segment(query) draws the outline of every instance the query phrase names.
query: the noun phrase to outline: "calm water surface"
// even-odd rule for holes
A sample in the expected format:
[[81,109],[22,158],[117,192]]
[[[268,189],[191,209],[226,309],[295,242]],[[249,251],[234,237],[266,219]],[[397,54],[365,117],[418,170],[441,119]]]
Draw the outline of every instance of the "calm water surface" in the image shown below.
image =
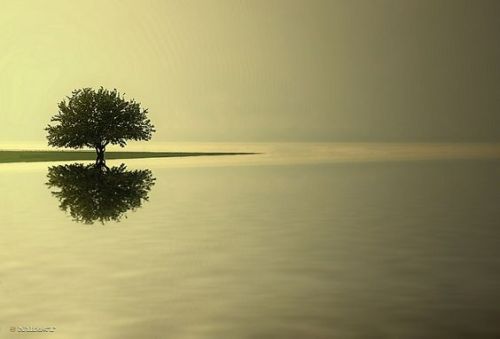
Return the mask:
[[[60,201],[46,185],[49,164],[0,164],[0,230],[0,338],[33,337],[60,338],[215,338],[496,338],[500,336],[500,162],[493,157],[449,160],[388,159],[384,157],[367,161],[329,161],[318,156],[312,161],[273,161],[268,154],[236,158],[128,160],[109,163],[116,166],[125,161],[128,170],[150,170],[156,180],[147,195],[150,199],[118,221],[88,224],[75,222],[70,214],[59,209]],[[10,332],[12,326],[55,327],[55,332],[44,334]]]

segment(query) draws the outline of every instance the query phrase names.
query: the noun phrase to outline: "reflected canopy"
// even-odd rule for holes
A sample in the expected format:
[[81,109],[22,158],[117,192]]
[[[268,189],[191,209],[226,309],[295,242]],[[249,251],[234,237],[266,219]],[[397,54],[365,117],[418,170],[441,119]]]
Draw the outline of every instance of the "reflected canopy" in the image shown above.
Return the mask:
[[47,186],[51,189],[51,193],[60,201],[60,209],[69,213],[75,221],[87,224],[92,224],[97,221],[104,223],[110,221],[120,221],[127,211],[134,210],[141,207],[143,201],[148,201],[148,194],[154,184],[155,180],[150,170],[127,170],[124,164],[109,168],[93,165],[71,164],[50,167],[47,174],[48,179]]

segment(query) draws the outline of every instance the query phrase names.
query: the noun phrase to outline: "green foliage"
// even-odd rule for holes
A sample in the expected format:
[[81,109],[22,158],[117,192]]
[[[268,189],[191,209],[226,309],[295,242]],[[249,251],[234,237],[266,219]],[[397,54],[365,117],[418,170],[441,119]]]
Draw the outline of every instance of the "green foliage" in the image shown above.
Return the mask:
[[105,170],[103,166],[76,164],[49,167],[47,186],[52,189],[58,189],[51,192],[60,202],[61,210],[68,211],[75,221],[87,224],[92,224],[96,221],[103,223],[110,221],[120,221],[127,211],[141,207],[143,201],[148,201],[148,194],[154,184],[155,180],[150,170],[141,170],[127,171],[125,164]]
[[117,144],[124,148],[127,140],[150,140],[155,130],[147,116],[147,109],[141,109],[140,104],[133,100],[128,101],[115,89],[111,91],[101,87],[97,91],[91,88],[84,88],[73,91],[72,96],[58,103],[59,111],[51,120],[55,125],[48,125],[46,129],[47,133],[48,145],[56,147],[81,148],[88,147],[103,150],[109,144]]

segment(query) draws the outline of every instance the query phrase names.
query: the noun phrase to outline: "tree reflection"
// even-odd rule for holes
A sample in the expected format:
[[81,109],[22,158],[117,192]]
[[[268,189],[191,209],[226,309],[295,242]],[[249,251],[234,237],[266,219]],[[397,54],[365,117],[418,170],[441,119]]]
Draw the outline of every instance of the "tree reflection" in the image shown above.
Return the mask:
[[92,224],[97,221],[104,223],[110,221],[120,221],[127,211],[134,210],[141,207],[143,201],[148,201],[148,194],[154,184],[155,180],[150,170],[127,170],[124,164],[109,168],[101,166],[76,164],[49,167],[47,186],[51,189],[59,189],[50,191],[60,202],[60,209],[69,213],[75,221],[87,224]]

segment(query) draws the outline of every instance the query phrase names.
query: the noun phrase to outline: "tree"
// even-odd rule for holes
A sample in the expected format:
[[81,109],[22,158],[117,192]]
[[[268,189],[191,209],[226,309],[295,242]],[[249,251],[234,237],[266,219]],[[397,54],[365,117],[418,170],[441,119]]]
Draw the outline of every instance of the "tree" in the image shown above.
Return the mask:
[[148,194],[155,183],[155,178],[150,170],[127,170],[125,165],[116,166],[104,171],[99,167],[93,165],[71,164],[50,167],[48,171],[48,180],[46,184],[60,203],[60,209],[69,213],[75,221],[87,224],[92,224],[97,221],[103,223],[113,221],[119,222],[129,209],[134,211],[142,206],[143,201],[149,201]]
[[141,108],[139,103],[132,99],[127,101],[116,89],[111,91],[101,87],[97,91],[91,88],[84,88],[73,91],[71,96],[60,102],[58,106],[59,112],[50,119],[56,125],[46,127],[48,144],[55,147],[80,148],[87,147],[95,149],[97,154],[96,165],[105,165],[105,150],[109,143],[125,147],[127,140],[150,140],[155,130],[147,116],[148,110]]

